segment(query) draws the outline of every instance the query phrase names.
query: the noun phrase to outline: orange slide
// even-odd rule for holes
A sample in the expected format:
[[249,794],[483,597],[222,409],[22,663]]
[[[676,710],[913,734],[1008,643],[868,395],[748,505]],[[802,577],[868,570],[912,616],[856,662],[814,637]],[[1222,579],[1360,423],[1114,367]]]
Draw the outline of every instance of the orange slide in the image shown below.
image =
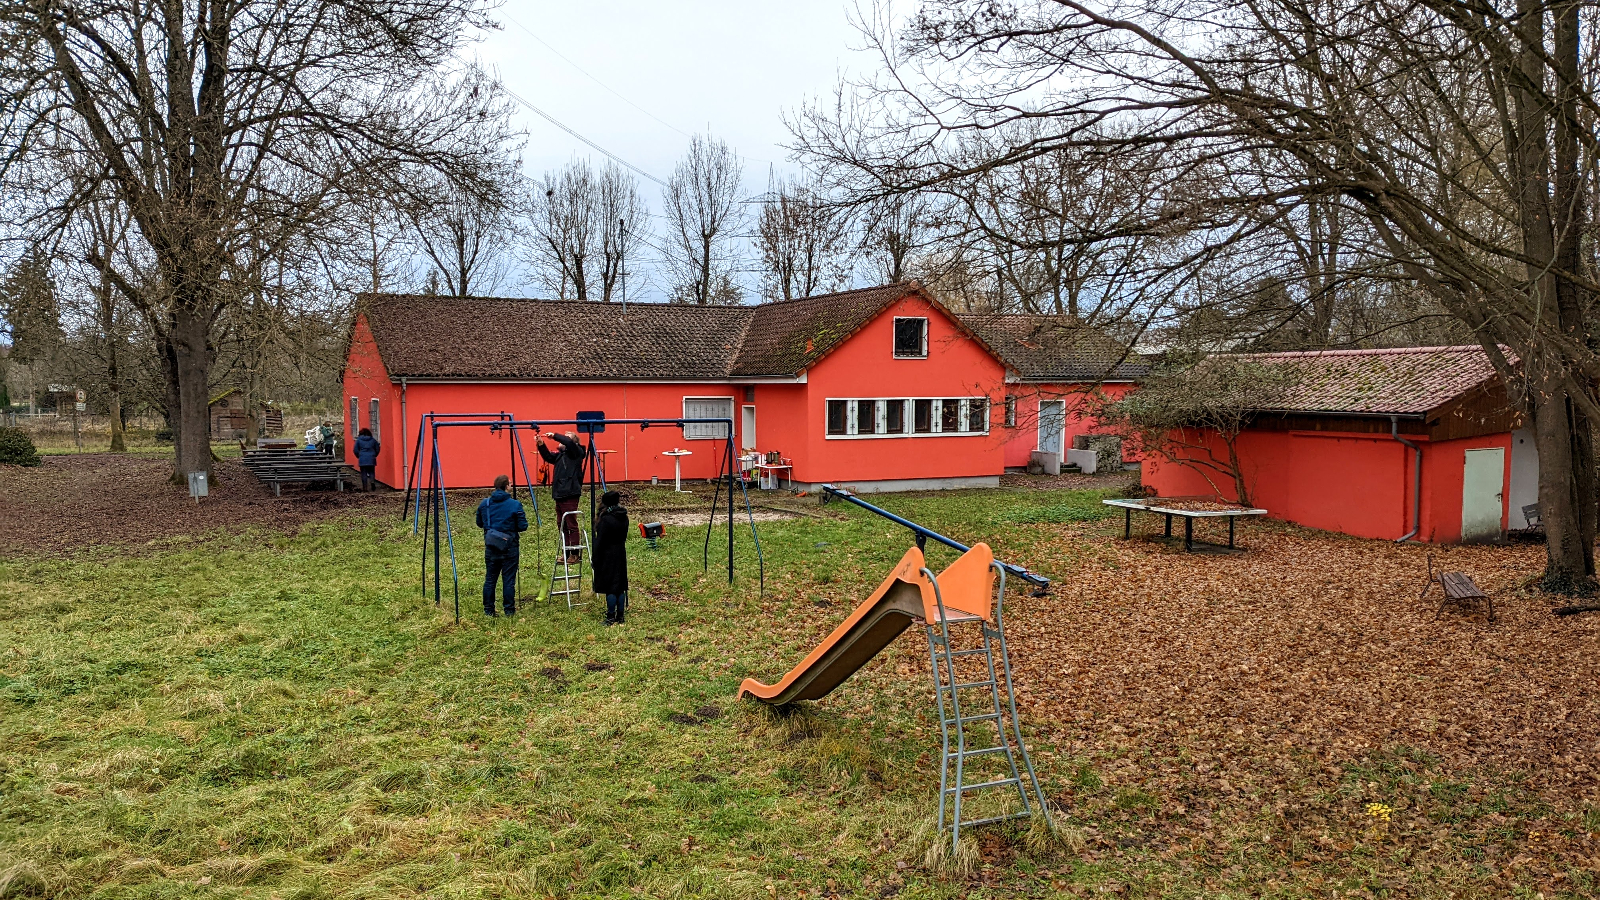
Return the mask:
[[[937,622],[939,613],[933,583],[920,571],[926,566],[922,550],[912,547],[878,588],[838,626],[802,661],[777,683],[769,686],[749,677],[742,682],[738,695],[774,705],[823,698],[912,625],[921,622]],[[986,544],[978,543],[937,576],[940,595],[951,622],[982,618],[993,623],[993,554]]]

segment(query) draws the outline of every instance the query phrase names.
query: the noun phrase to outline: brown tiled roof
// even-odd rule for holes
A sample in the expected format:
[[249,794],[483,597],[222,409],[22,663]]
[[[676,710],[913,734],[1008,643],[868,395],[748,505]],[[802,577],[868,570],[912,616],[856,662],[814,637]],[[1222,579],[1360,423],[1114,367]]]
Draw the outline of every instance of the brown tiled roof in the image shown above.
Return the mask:
[[752,307],[730,307],[630,304],[625,316],[620,304],[589,302],[395,295],[363,295],[359,301],[390,376],[486,379],[601,379],[656,378],[710,379],[724,378],[753,312]]
[[[425,378],[590,380],[655,378],[696,380],[798,374],[837,347],[893,302],[914,293],[937,305],[937,300],[915,281],[752,306],[725,307],[630,303],[626,316],[618,303],[375,294],[362,295],[358,300],[391,377]],[[1064,373],[1073,380],[1098,378],[1086,352],[1074,344],[1052,339],[1043,347],[996,354],[1024,375]],[[990,336],[973,327],[966,316],[953,317],[993,350]],[[1068,354],[1052,363],[1053,352]]]
[[1272,404],[1272,411],[1362,414],[1419,414],[1427,412],[1497,377],[1485,351],[1480,346],[1444,346],[1390,349],[1244,354],[1240,356],[1281,370],[1286,367],[1288,386],[1281,400]]
[[1064,324],[1060,317],[1022,314],[963,314],[958,316],[961,322],[978,335],[1022,378],[1033,381],[1089,382],[1135,380],[1147,374],[1148,366],[1138,363],[1122,346],[1098,329]]
[[754,314],[729,374],[740,376],[783,375],[798,373],[842,343],[891,303],[911,293],[926,293],[913,282],[840,292],[787,301],[769,303],[753,307]]

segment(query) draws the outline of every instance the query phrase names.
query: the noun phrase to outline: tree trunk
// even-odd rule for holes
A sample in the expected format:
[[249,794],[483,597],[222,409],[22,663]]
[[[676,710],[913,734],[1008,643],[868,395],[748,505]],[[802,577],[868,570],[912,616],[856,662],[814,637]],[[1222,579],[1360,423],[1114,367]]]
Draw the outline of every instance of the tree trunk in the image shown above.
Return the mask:
[[1242,506],[1252,506],[1240,459],[1237,450],[1238,431],[1231,434],[1223,433],[1223,439],[1227,450],[1230,470],[1234,480],[1237,502]]
[[1589,424],[1574,407],[1562,387],[1534,384],[1531,400],[1534,410],[1534,434],[1539,456],[1539,493],[1542,518],[1545,524],[1547,561],[1543,582],[1546,590],[1563,593],[1585,592],[1591,587],[1596,572],[1593,549],[1595,538],[1595,489],[1593,445],[1585,433]]
[[177,464],[176,478],[183,481],[190,472],[211,472],[212,455],[210,450],[208,381],[213,359],[213,352],[209,344],[210,323],[208,318],[180,306],[174,313],[172,330],[169,337],[176,384],[176,424],[174,431]]

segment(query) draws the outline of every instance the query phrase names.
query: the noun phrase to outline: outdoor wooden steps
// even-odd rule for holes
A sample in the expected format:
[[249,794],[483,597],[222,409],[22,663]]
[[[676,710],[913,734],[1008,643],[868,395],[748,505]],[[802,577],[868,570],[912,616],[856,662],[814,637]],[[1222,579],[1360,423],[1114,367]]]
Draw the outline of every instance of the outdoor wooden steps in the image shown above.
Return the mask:
[[281,484],[333,482],[340,491],[345,490],[345,482],[356,478],[342,461],[315,451],[284,451],[246,450],[243,457],[244,464],[259,480],[272,486],[275,496],[281,496]]

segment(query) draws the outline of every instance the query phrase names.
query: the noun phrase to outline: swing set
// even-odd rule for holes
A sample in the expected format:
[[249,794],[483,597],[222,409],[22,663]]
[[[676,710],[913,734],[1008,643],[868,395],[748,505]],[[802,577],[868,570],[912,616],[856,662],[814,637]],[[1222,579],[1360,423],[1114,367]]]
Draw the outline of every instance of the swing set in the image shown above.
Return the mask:
[[[687,425],[722,425],[723,451],[706,528],[702,558],[703,570],[708,570],[711,534],[722,499],[722,489],[726,481],[727,571],[730,585],[734,579],[735,483],[741,493],[757,557],[760,588],[764,594],[764,559],[746,486],[737,469],[732,418],[641,418],[607,419],[602,412],[580,411],[575,419],[523,420],[503,411],[498,413],[424,413],[419,419],[415,457],[420,464],[426,447],[429,455],[425,480],[419,464],[408,471],[402,519],[412,517],[414,535],[422,534],[421,567],[422,594],[425,599],[428,593],[429,527],[432,531],[433,597],[436,608],[442,605],[442,551],[448,552],[453,585],[455,622],[460,622],[459,578],[439,441],[440,428],[486,429],[493,434],[507,433],[512,497],[517,495],[516,469],[520,466],[532,505],[536,534],[536,571],[542,582],[543,528],[538,494],[519,434],[528,430],[537,442],[550,426],[573,426],[577,433],[588,436],[584,462],[590,505],[590,529],[596,518],[597,495],[609,489],[595,446],[595,435],[610,426],[671,427],[682,429]],[[562,523],[555,522],[558,540]]]

